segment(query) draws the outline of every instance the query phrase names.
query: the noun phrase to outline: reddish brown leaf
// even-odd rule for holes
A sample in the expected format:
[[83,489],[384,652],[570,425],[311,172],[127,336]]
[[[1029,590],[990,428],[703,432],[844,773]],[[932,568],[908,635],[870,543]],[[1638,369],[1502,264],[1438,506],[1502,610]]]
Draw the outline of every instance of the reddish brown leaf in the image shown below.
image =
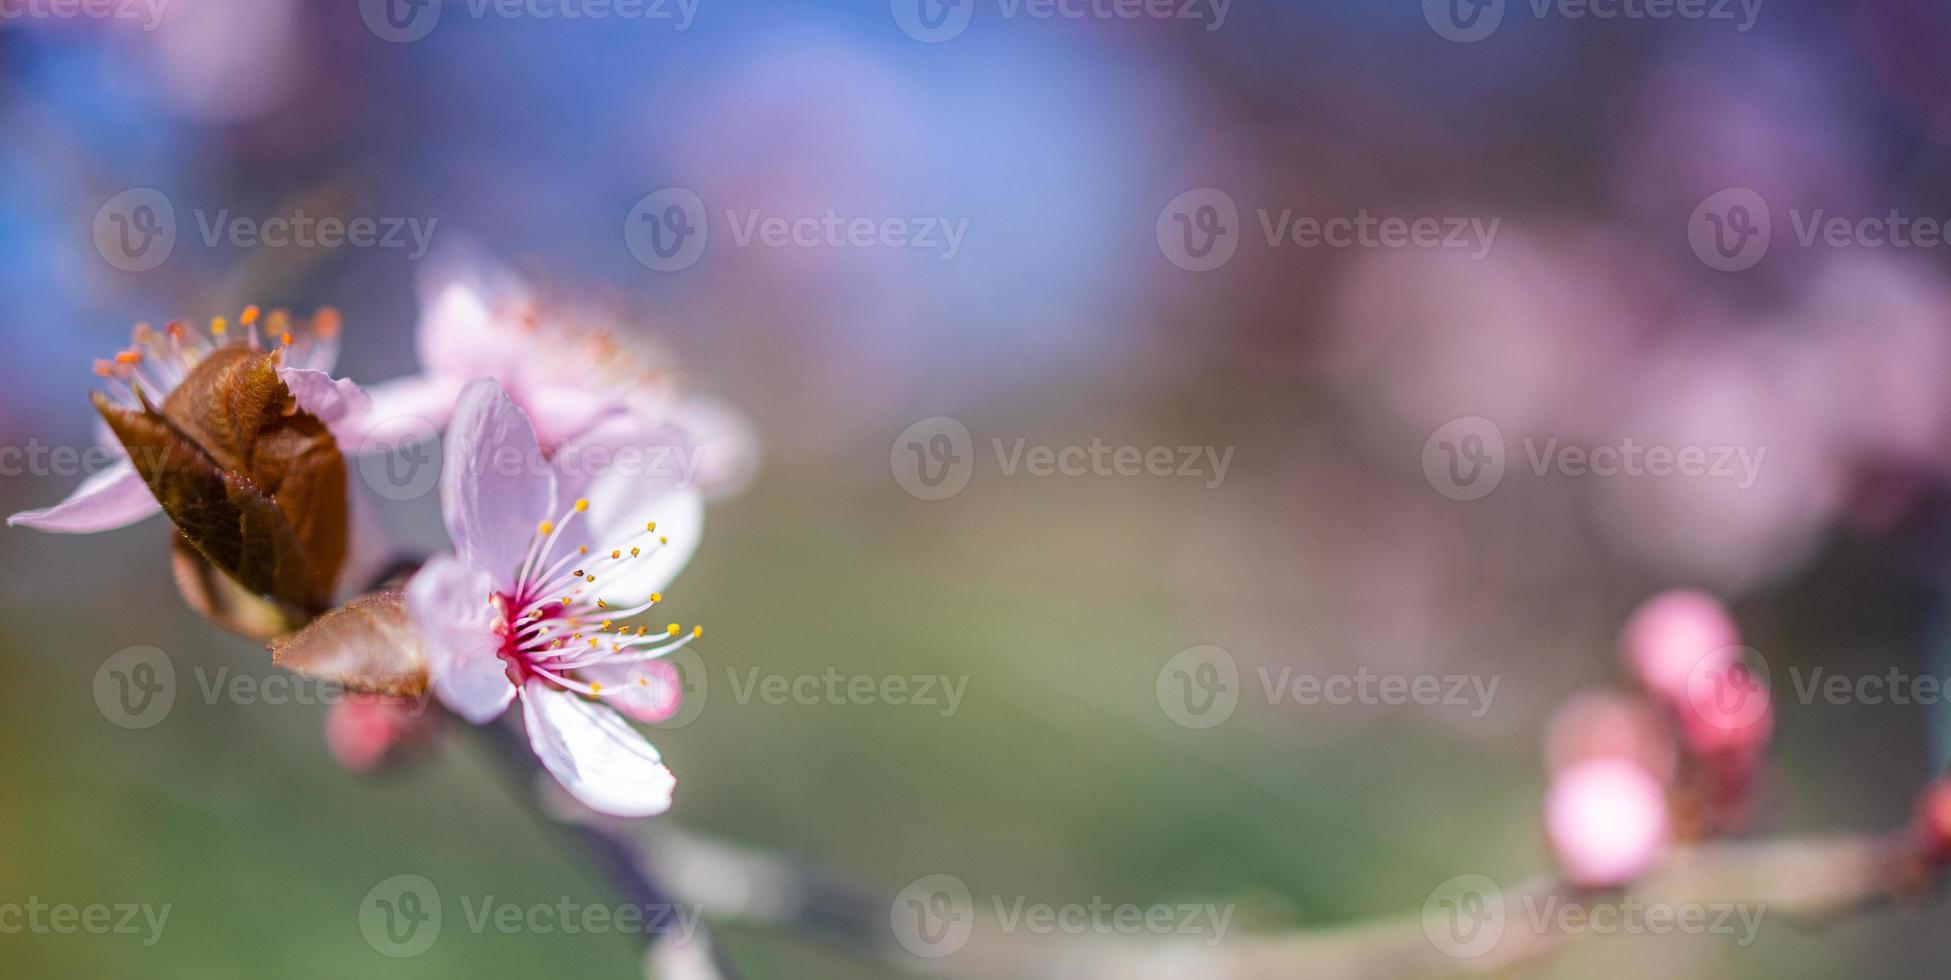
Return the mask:
[[372,592],[322,616],[296,634],[270,643],[274,664],[298,673],[335,682],[350,689],[403,697],[417,697],[428,689],[427,660],[419,635],[409,620],[403,591]]

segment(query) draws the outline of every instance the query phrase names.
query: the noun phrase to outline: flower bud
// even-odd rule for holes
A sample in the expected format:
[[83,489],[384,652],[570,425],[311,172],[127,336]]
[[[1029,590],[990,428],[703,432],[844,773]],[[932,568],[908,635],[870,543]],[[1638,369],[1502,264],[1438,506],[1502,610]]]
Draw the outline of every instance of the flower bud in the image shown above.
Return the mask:
[[1709,658],[1733,660],[1740,641],[1739,630],[1722,604],[1712,596],[1698,590],[1674,590],[1657,595],[1643,603],[1632,615],[1622,633],[1622,650],[1635,677],[1647,691],[1677,706],[1685,703],[1690,676]]
[[409,699],[360,694],[349,696],[332,704],[328,712],[325,728],[328,748],[339,763],[352,772],[367,773],[380,768],[402,751],[425,741],[433,734],[434,722],[426,712],[426,703]]
[[1641,766],[1625,759],[1603,758],[1577,764],[1555,775],[1545,801],[1545,826],[1548,842],[1564,876],[1578,886],[1596,888],[1620,886],[1644,874],[1656,861],[1669,840],[1671,831],[1667,800],[1659,781]]

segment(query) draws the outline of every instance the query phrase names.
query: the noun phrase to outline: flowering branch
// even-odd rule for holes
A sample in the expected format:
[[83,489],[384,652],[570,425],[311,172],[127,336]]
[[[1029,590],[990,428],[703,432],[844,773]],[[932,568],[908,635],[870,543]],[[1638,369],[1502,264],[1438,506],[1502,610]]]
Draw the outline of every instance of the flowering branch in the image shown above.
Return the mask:
[[[892,940],[886,897],[806,867],[790,859],[661,826],[642,826],[595,815],[555,795],[557,812],[599,836],[627,842],[641,869],[663,868],[679,900],[699,903],[711,917],[780,928],[918,972],[976,980],[1138,980],[1195,976],[1211,980],[1364,980],[1387,977],[1485,974],[1532,965],[1576,936],[1554,916],[1546,929],[1508,928],[1494,948],[1477,957],[1450,956],[1430,940],[1421,917],[1405,916],[1332,928],[1246,937],[1207,946],[1205,939],[1149,940],[1024,934],[978,916],[968,943],[944,959],[917,958]],[[1802,925],[1817,926],[1880,907],[1923,886],[1934,869],[1920,862],[1918,838],[1910,832],[1878,835],[1838,835],[1699,844],[1672,849],[1659,866],[1630,890],[1639,904],[1747,906]],[[1566,905],[1602,903],[1619,896],[1580,888],[1555,876],[1545,876],[1504,891],[1507,908],[1555,900]]]

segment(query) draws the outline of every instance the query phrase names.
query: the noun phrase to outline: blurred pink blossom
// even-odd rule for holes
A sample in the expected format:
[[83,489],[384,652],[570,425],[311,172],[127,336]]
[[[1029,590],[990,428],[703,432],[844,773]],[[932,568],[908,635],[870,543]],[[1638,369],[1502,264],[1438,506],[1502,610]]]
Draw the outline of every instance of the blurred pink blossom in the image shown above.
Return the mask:
[[1548,840],[1562,873],[1575,884],[1586,887],[1609,887],[1627,883],[1647,871],[1657,859],[1670,837],[1669,813],[1663,789],[1656,778],[1634,762],[1613,758],[1583,762],[1556,775],[1545,800],[1545,823]]

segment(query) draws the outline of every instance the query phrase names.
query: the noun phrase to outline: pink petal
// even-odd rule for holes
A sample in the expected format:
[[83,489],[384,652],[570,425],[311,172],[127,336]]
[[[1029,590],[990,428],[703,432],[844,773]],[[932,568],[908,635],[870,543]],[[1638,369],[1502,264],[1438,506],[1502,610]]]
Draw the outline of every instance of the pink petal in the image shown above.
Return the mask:
[[541,442],[547,447],[557,447],[585,436],[598,423],[627,411],[624,402],[604,397],[588,388],[556,385],[552,386],[525,386],[518,388],[520,402],[535,424]]
[[538,681],[530,681],[523,690],[524,715],[531,744],[541,761],[570,793],[593,810],[620,817],[642,817],[664,813],[671,805],[675,781],[655,748],[609,707],[588,702],[576,694],[551,688]]
[[674,716],[681,706],[683,679],[678,669],[665,659],[625,663],[601,663],[577,669],[576,673],[579,680],[601,684],[608,703],[633,720],[654,724],[662,722]]
[[317,417],[327,425],[342,442],[348,441],[341,429],[348,420],[367,415],[371,410],[372,398],[351,380],[333,378],[324,371],[284,366],[278,369],[278,375],[292,394],[300,409]]
[[1632,762],[1615,758],[1602,758],[1573,765],[1555,776],[1545,802],[1546,833],[1562,871],[1575,883],[1592,888],[1621,885],[1641,876],[1655,863],[1670,838],[1668,803],[1659,780]]
[[[627,415],[607,422],[583,440],[561,449],[554,460],[561,500],[588,499],[590,507],[565,532],[558,549],[585,546],[599,556],[639,546],[643,554],[611,563],[599,557],[596,584],[585,588],[612,605],[640,605],[651,593],[665,591],[696,551],[702,534],[704,505],[702,493],[685,483],[678,466],[687,446],[672,429],[654,429]],[[654,521],[658,530],[646,535],[647,524]]]
[[490,574],[451,556],[443,555],[430,560],[407,584],[408,607],[415,625],[429,649],[434,690],[447,707],[474,724],[483,724],[501,714],[515,695],[515,688],[498,653],[503,641],[492,626],[498,613],[488,600],[494,588]]
[[426,292],[429,296],[416,336],[420,361],[428,372],[463,379],[510,376],[518,369],[526,345],[522,325],[508,317],[497,315],[497,310],[514,304],[513,286],[502,288],[476,282],[471,274],[431,285]]
[[367,387],[368,404],[364,411],[347,418],[334,428],[344,451],[361,455],[394,451],[402,446],[433,440],[449,421],[465,381],[444,375],[416,375]]
[[66,499],[53,507],[20,512],[8,518],[8,526],[18,525],[55,533],[93,533],[125,527],[160,511],[159,503],[129,461],[123,458],[90,476]]
[[555,513],[556,477],[543,461],[533,427],[521,409],[490,378],[471,382],[461,393],[445,443],[441,489],[444,517],[450,538],[462,559],[492,574],[499,591],[512,593],[519,568],[540,522],[561,516]]

